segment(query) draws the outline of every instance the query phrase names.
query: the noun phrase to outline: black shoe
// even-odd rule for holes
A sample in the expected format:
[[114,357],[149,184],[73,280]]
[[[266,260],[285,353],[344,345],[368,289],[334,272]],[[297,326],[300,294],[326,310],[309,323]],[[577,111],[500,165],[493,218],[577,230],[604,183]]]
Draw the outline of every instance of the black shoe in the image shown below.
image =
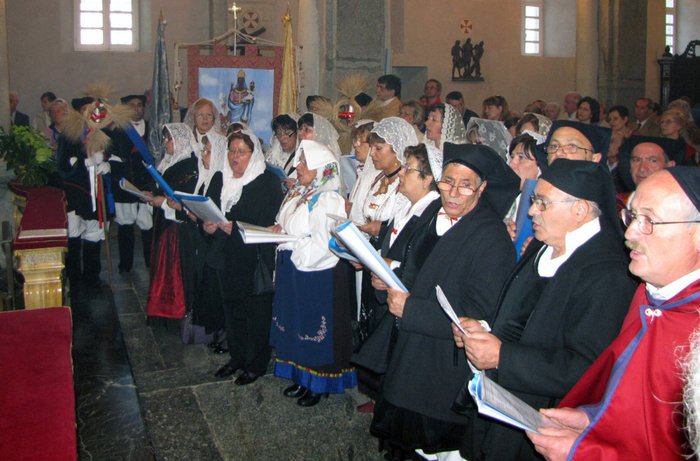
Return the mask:
[[256,381],[259,377],[259,376],[253,373],[249,372],[244,372],[235,380],[235,384],[238,385],[245,385],[250,384]]
[[293,398],[297,398],[301,397],[307,393],[307,389],[302,386],[297,384],[292,384],[294,385],[290,386],[283,391],[283,395],[287,397]]
[[224,347],[220,345],[219,345],[212,351],[216,354],[224,354],[229,352],[229,349]]
[[309,390],[308,392],[297,400],[297,405],[304,407],[311,407],[317,405],[320,401],[322,397],[327,398],[329,393],[315,393]]
[[230,364],[227,364],[222,367],[215,373],[215,377],[220,378],[227,378],[233,375],[238,369]]

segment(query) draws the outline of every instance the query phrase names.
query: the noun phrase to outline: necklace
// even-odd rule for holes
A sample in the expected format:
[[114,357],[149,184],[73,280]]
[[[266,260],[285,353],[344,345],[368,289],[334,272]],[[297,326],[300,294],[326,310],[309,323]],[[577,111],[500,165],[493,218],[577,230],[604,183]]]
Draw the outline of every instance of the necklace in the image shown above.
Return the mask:
[[377,191],[374,195],[377,196],[387,194],[389,185],[393,182],[392,178],[398,174],[401,169],[401,165],[399,165],[397,169],[392,172],[388,174],[383,175],[380,180],[380,185]]

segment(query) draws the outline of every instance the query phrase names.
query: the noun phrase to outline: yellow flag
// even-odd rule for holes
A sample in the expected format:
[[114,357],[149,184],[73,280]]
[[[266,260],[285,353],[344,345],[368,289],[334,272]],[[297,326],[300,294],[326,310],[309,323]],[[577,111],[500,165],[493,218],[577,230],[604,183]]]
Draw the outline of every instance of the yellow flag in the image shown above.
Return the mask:
[[291,16],[288,9],[282,19],[284,25],[285,33],[282,66],[282,73],[278,106],[278,114],[282,114],[290,112],[297,112],[297,95],[296,72],[294,54],[294,48],[292,34],[292,29]]

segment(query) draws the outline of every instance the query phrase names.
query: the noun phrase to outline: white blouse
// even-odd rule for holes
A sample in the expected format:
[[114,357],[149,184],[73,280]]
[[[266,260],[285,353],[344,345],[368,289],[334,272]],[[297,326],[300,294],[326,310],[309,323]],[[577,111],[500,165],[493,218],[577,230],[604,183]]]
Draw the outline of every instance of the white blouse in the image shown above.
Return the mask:
[[276,220],[287,234],[302,236],[299,240],[278,245],[278,250],[292,250],[291,259],[297,269],[305,272],[325,270],[334,267],[339,259],[329,250],[328,245],[330,237],[330,231],[335,222],[327,214],[345,216],[345,202],[342,196],[336,192],[328,191],[320,194],[309,211],[309,205],[312,200],[297,207],[299,198],[285,203],[280,210]]

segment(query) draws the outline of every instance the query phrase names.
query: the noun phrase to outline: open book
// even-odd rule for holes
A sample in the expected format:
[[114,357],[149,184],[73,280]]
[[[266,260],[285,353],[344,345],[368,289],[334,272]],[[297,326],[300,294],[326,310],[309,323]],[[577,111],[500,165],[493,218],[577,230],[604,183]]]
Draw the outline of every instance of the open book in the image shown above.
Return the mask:
[[478,372],[468,384],[469,392],[477,404],[479,413],[523,430],[537,433],[538,428],[544,427],[559,428],[559,425],[487,377],[483,372]]
[[400,290],[404,292],[409,292],[404,285],[379,254],[370,244],[355,224],[350,221],[346,221],[333,230],[333,235],[341,240],[347,251],[353,255],[369,270],[375,274],[387,285],[392,288]]
[[119,185],[121,189],[135,196],[144,201],[150,200],[150,197],[138,188],[125,178],[120,178]]
[[181,202],[184,207],[204,222],[217,222],[228,221],[223,213],[209,197],[175,191],[174,196]]
[[249,244],[272,243],[281,243],[295,241],[302,237],[291,235],[281,232],[274,232],[268,228],[238,221],[236,223],[244,243]]

